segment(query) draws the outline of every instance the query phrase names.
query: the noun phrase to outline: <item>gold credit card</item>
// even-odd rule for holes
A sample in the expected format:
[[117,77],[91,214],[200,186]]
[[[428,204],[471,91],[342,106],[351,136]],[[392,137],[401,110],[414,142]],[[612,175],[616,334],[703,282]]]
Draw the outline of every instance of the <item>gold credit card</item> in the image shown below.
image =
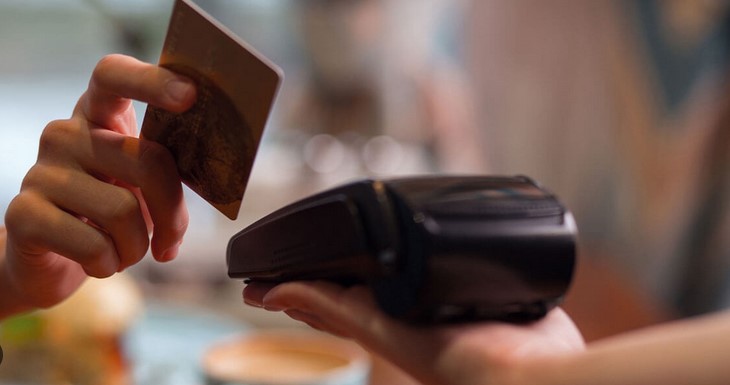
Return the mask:
[[189,187],[230,219],[236,220],[258,147],[275,98],[283,78],[282,70],[251,47],[189,0],[176,0],[159,62],[161,66],[192,78],[197,83],[197,99],[195,105],[184,113],[176,114],[148,105],[141,130],[141,136],[158,142],[168,148],[174,156],[182,181]]

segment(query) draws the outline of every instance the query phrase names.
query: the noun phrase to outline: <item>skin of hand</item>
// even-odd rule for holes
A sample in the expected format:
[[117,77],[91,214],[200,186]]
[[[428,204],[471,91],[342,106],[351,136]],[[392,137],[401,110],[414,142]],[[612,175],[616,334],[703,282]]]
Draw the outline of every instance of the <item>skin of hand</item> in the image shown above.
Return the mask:
[[378,310],[367,287],[359,286],[345,288],[331,283],[313,281],[284,283],[279,285],[251,283],[243,291],[244,300],[247,304],[273,311],[281,311],[320,330],[355,340],[367,349],[393,363],[424,385],[586,385],[685,385],[689,384],[724,385],[730,383],[730,367],[726,364],[730,350],[730,311],[674,321],[609,337],[586,345],[574,324],[561,309],[554,309],[543,319],[529,324],[509,324],[494,322],[439,326],[412,326],[390,318]]
[[137,125],[132,100],[138,100],[174,112],[182,112],[195,104],[196,90],[192,81],[163,68],[121,55],[109,55],[100,60],[92,74],[87,90],[80,98],[70,119],[54,121],[48,124],[41,136],[37,161],[25,176],[19,193],[11,202],[6,212],[5,256],[0,258],[0,317],[34,308],[44,308],[57,304],[76,290],[87,276],[102,278],[121,271],[140,261],[150,248],[155,260],[168,261],[175,258],[188,223],[188,214],[183,198],[182,186],[171,154],[159,144],[137,137]]
[[584,350],[582,336],[568,316],[560,309],[553,310],[544,318],[534,323],[517,325],[498,322],[488,322],[441,326],[416,326],[408,325],[388,317],[378,309],[368,289],[364,286],[342,287],[335,284],[320,281],[308,282],[294,282],[275,285],[251,282],[244,290],[244,300],[247,304],[273,311],[283,311],[294,319],[304,322],[317,329],[358,341],[362,346],[395,364],[424,385],[447,384],[523,384],[520,366],[528,357],[542,357],[566,355]]

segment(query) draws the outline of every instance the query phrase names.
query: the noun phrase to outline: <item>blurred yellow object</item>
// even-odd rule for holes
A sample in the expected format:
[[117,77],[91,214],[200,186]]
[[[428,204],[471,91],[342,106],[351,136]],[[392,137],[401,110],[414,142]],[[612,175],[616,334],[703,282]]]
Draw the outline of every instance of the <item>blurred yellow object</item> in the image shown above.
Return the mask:
[[55,307],[41,312],[41,317],[46,320],[50,329],[54,332],[63,333],[70,333],[77,336],[118,335],[124,332],[141,313],[143,309],[143,300],[140,290],[132,278],[127,274],[121,273],[106,279],[88,279],[75,294],[62,303]]
[[144,308],[141,292],[132,278],[126,274],[117,274],[107,279],[89,279],[68,299],[56,307],[24,315],[7,320],[0,327],[0,333],[5,351],[5,361],[0,368],[0,381],[9,381],[13,383],[75,384],[82,385],[88,384],[119,385],[131,383],[128,365],[121,342],[121,338]]

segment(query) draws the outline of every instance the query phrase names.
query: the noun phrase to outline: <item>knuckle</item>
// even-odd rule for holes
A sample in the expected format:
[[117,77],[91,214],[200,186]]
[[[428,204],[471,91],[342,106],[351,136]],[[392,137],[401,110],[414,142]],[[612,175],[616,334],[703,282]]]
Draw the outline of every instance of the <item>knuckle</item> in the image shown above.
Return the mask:
[[93,90],[106,87],[110,81],[110,76],[115,73],[115,68],[119,67],[119,63],[122,59],[122,55],[118,54],[109,54],[102,57],[97,63],[92,72],[89,84],[89,90]]
[[48,154],[54,154],[67,148],[69,144],[78,134],[78,129],[72,124],[71,120],[56,120],[49,123],[42,132],[39,143],[39,157],[43,157]]
[[21,185],[21,190],[24,190],[30,188],[30,186],[34,186],[37,182],[45,180],[46,174],[44,171],[42,166],[36,164],[31,167],[23,178]]
[[38,164],[34,164],[28,171],[24,177],[21,184],[21,191],[25,191],[36,187],[44,183],[48,183],[61,176],[56,173],[50,173],[47,168]]
[[97,63],[92,73],[92,79],[97,79],[107,73],[110,68],[114,67],[119,60],[121,56],[120,54],[107,54],[100,59]]
[[6,228],[9,234],[15,238],[22,239],[34,238],[37,227],[35,224],[33,213],[35,212],[36,200],[33,194],[25,193],[21,193],[12,199],[6,210],[4,221]]

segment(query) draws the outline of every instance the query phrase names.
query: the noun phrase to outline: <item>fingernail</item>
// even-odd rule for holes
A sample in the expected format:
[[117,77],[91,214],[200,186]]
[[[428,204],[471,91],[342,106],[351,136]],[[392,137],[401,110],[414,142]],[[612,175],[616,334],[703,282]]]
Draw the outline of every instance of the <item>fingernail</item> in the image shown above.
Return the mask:
[[287,310],[289,310],[289,308],[285,306],[283,306],[279,304],[273,303],[273,304],[269,302],[270,303],[266,303],[262,304],[262,306],[265,310],[273,312],[277,312]]
[[263,308],[263,303],[258,298],[254,298],[244,295],[243,299],[245,304],[255,307],[259,308]]
[[194,89],[194,85],[190,81],[184,80],[180,78],[174,78],[168,81],[166,85],[166,91],[168,95],[173,101],[178,102],[182,102],[186,101],[190,94]]
[[264,308],[264,299],[268,293],[276,284],[265,283],[255,282],[251,282],[244,288],[243,293],[243,299],[246,304],[256,307],[260,308]]

